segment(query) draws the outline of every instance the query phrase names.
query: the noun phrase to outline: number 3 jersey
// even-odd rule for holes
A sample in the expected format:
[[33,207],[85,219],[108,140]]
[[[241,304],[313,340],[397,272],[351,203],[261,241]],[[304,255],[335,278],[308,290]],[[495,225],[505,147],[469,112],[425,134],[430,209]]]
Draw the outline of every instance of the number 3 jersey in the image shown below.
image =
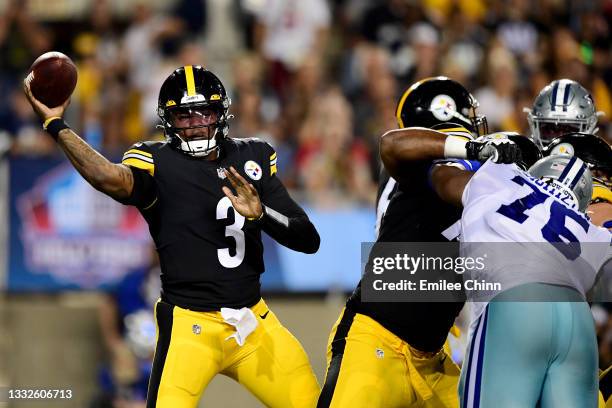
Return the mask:
[[[192,310],[205,311],[217,310],[223,307],[237,308],[254,305],[260,298],[260,274],[264,272],[262,230],[283,245],[302,252],[314,253],[319,247],[319,236],[305,213],[291,198],[276,174],[276,153],[270,145],[256,139],[226,139],[220,143],[220,155],[215,161],[189,156],[174,149],[166,142],[151,142],[137,143],[124,154],[122,163],[130,167],[134,175],[134,186],[131,196],[121,202],[137,206],[148,224],[160,258],[162,289],[162,298],[169,303]],[[245,179],[255,187],[263,204],[274,217],[266,216],[258,221],[247,219],[234,210],[230,201],[221,190],[226,185],[236,194],[223,171],[231,166]]]
[[[592,287],[597,273],[610,256],[610,232],[591,223],[586,216],[576,210],[569,196],[553,189],[543,181],[534,178],[513,164],[498,164],[488,161],[474,175],[464,189],[462,200],[464,207],[461,220],[461,247],[463,256],[478,257],[484,256],[484,267],[480,269],[471,269],[469,278],[501,284],[501,292],[525,283],[544,283],[572,287],[583,295]],[[489,301],[493,293],[487,299],[485,293],[479,293],[480,300]]]

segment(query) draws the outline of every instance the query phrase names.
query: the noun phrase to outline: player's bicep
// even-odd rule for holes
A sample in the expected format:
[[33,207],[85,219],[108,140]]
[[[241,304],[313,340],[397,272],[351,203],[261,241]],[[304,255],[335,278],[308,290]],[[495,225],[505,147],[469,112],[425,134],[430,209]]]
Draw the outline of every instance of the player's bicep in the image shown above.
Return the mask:
[[464,190],[474,173],[454,166],[440,164],[433,167],[430,174],[430,178],[432,186],[437,194],[442,200],[458,207],[462,207],[462,198]]

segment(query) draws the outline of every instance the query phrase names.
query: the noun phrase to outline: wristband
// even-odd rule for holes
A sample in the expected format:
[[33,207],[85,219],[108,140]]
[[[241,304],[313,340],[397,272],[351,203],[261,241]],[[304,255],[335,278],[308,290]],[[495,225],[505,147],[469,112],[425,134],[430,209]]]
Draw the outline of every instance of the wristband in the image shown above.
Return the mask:
[[460,158],[464,159],[467,158],[467,154],[466,145],[470,141],[462,137],[452,136],[447,136],[445,141],[444,150],[444,158]]
[[49,133],[56,141],[58,140],[59,132],[64,129],[68,129],[70,128],[64,121],[61,117],[53,117],[46,120],[43,125],[43,129]]
[[257,222],[261,220],[265,215],[265,206],[262,205],[262,212],[260,216],[255,218],[255,217],[250,218],[252,217],[247,218],[248,221],[252,221]]

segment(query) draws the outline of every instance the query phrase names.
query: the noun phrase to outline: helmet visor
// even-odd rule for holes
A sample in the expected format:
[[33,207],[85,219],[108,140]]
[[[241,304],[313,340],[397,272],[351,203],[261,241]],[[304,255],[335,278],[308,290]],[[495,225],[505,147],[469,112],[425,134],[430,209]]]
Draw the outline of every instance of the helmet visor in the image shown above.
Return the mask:
[[219,110],[209,106],[194,106],[192,107],[180,107],[170,110],[169,115],[169,121],[172,127],[176,129],[190,129],[214,125],[218,122],[220,114]]
[[565,135],[565,134],[579,132],[581,129],[581,125],[574,123],[565,123],[561,122],[557,123],[551,122],[545,122],[539,121],[539,131],[540,137],[544,144],[546,144],[556,138]]

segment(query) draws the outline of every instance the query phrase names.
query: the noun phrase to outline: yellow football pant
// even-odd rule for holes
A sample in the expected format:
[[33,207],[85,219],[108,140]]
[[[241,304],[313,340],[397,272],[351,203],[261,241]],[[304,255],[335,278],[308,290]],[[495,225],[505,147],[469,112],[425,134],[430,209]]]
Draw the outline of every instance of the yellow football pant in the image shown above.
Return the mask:
[[612,408],[612,365],[603,371],[600,371],[599,376],[599,389],[598,408]]
[[458,383],[460,371],[445,352],[441,351],[431,358],[417,358],[411,350],[408,344],[369,317],[345,309],[334,326],[330,335],[327,353],[328,368],[324,385],[317,408],[362,408],[426,407],[430,408],[447,407],[458,407]]
[[195,408],[206,386],[216,374],[221,373],[235,380],[244,386],[266,406],[282,408],[299,407],[311,408],[315,406],[320,389],[307,356],[299,343],[268,308],[264,301],[260,301],[250,309],[256,314],[259,325],[247,338],[244,346],[238,346],[235,339],[228,337],[235,333],[235,328],[224,322],[220,312],[194,312],[158,300],[155,309],[158,338],[148,393],[147,408]]

